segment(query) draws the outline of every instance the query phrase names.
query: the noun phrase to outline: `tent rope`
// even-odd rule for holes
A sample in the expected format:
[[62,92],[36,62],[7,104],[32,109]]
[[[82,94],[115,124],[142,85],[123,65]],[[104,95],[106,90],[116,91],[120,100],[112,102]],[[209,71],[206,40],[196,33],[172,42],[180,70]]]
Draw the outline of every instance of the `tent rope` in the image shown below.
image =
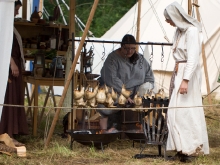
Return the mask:
[[58,6],[63,20],[64,24],[67,25],[66,19],[65,18],[63,14],[63,12],[58,1],[59,0],[56,0]]
[[[46,113],[46,120],[45,127],[44,136],[44,140],[46,143],[46,139],[48,135],[50,122],[51,112],[50,114],[51,110],[55,107],[51,106],[54,104],[52,96],[53,98],[53,96],[54,95],[50,95],[49,99],[50,97],[50,105],[48,109],[49,109],[48,113]],[[53,94],[53,92],[51,93]]]
[[202,17],[200,13],[199,11],[199,13],[201,21],[201,23],[205,31],[206,36],[207,38],[207,42],[210,47],[212,56],[213,56],[215,63],[219,73],[220,73],[220,69],[217,63],[216,57],[215,56],[213,52],[213,48],[211,44],[208,40],[208,36],[206,28],[204,25]]
[[[149,110],[154,109],[152,110],[157,109],[168,109],[185,108],[196,108],[201,107],[205,108],[210,107],[220,107],[220,104],[212,104],[210,105],[193,106],[184,106],[162,107],[151,107],[135,108],[111,108],[111,110],[130,110],[128,111],[133,110],[133,111],[137,110]],[[50,109],[51,107],[52,106],[44,106],[46,107],[40,106],[30,106],[20,105],[4,104],[0,104],[0,106],[18,107],[20,107],[29,108],[27,107],[36,108],[46,108]],[[88,110],[88,108],[78,107],[79,108],[73,107],[52,107],[54,109],[79,109],[84,110],[82,109]],[[97,110],[101,109],[102,110],[109,110],[109,107],[105,108],[101,108],[93,107],[95,108],[90,107],[90,110],[94,110],[93,109]]]
[[160,27],[161,27],[162,31],[164,34],[164,38],[167,39],[168,38],[165,30],[158,15],[155,9],[154,5],[151,0],[148,0],[151,6],[153,13],[154,11],[154,15],[155,15]]

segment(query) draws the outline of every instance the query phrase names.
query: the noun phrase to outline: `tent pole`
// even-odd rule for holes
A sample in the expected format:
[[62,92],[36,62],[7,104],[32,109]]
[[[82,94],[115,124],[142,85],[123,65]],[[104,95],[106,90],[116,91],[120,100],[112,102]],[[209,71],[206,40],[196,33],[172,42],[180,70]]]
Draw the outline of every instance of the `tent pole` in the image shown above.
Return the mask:
[[188,0],[188,15],[191,15],[192,13],[192,4],[191,0]]
[[[139,42],[140,38],[140,20],[141,10],[141,6],[142,0],[137,0],[138,2],[138,8],[137,23],[137,30],[136,37],[136,41]],[[139,45],[136,45],[136,50],[138,53],[139,49]]]
[[[204,68],[205,78],[206,82],[207,92],[208,94],[212,91],[210,89],[209,77],[207,69],[207,64],[205,52],[205,46],[203,42],[202,45],[202,56]],[[197,19],[200,23],[201,21],[199,10],[198,0],[195,0],[195,4],[194,6],[196,7],[196,11]],[[212,102],[211,95],[208,95],[208,100],[209,104],[212,105]],[[214,108],[210,107],[210,110],[213,111],[213,109]]]
[[[72,39],[72,34],[74,33],[75,35],[75,7],[76,3],[75,0],[70,0],[69,5],[70,6],[69,13],[69,39]],[[74,51],[74,48],[73,49]]]
[[[73,63],[75,56],[75,40],[74,42],[75,36],[75,10],[76,2],[75,0],[71,0],[69,3],[70,8],[69,11],[69,38],[72,39],[72,47],[70,48],[71,50],[71,54],[68,54],[68,58],[66,58],[70,61],[67,61],[66,66],[66,74],[65,79],[69,78],[68,77],[68,74],[71,68],[71,64]],[[65,103],[64,105],[68,106],[70,103],[72,108],[73,108],[73,99],[74,99],[73,95],[74,87],[76,84],[74,84],[74,76],[72,76],[72,79],[68,88],[66,96],[64,102]],[[68,120],[68,129],[70,130],[75,129],[75,125],[73,121],[75,121],[76,117],[76,110],[71,110],[71,113],[69,113],[69,116],[68,116],[70,120]],[[68,139],[70,140],[71,138],[68,134]]]
[[22,17],[23,19],[27,19],[27,0],[23,0],[22,3]]
[[39,0],[39,7],[38,11],[42,11],[43,13],[43,0]]
[[[91,10],[89,17],[87,21],[86,26],[81,39],[79,46],[77,50],[76,55],[72,64],[71,69],[70,71],[66,82],[64,88],[61,98],[59,102],[58,107],[61,107],[63,103],[65,97],[71,80],[79,57],[81,53],[81,50],[82,48],[87,34],[91,23],[97,7],[99,0],[94,0],[94,3]],[[46,149],[49,143],[55,128],[56,123],[58,119],[61,108],[58,108],[56,111],[56,112],[53,119],[52,124],[49,131],[48,136],[46,139],[45,146],[44,146]]]

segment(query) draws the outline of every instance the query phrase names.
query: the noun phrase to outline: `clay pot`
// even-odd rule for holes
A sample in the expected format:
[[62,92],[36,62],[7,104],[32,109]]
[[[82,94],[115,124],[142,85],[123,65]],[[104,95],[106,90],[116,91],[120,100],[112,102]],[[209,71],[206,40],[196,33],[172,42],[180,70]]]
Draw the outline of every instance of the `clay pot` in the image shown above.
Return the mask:
[[[42,16],[43,15],[42,12],[40,10],[38,13],[37,8],[36,6],[35,9],[33,13],[32,12],[30,20],[33,21],[34,21],[33,18],[35,18],[35,20],[39,20]],[[38,14],[40,14],[41,12],[41,15]]]

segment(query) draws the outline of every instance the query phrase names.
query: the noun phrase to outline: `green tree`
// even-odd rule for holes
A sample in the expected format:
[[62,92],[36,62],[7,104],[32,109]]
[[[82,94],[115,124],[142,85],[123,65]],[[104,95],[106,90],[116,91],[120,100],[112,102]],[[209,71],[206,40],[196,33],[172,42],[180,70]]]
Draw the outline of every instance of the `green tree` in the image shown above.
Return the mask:
[[[94,36],[96,37],[100,37],[116,23],[136,2],[136,0],[99,0],[99,4],[98,5],[92,22],[90,27],[90,31],[92,31]],[[81,21],[85,24],[86,24],[88,18],[93,4],[95,0],[76,0],[76,14]],[[50,15],[53,15],[53,10],[56,4],[56,0],[51,1],[48,0],[43,2],[46,9]],[[67,22],[69,21],[69,12],[66,7],[61,0],[59,0],[63,13],[64,17],[65,17]],[[82,32],[78,25],[76,23],[76,35],[79,36],[83,33]],[[65,1],[69,6],[69,0],[65,0]],[[59,18],[58,22],[62,22],[62,18]]]

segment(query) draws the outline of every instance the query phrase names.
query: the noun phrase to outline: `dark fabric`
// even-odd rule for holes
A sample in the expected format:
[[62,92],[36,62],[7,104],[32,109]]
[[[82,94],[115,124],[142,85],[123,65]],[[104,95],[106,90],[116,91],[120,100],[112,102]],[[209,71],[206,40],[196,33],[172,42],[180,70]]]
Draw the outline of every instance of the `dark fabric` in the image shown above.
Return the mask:
[[176,61],[173,73],[172,74],[170,83],[169,94],[169,100],[171,97],[172,93],[175,86],[174,83],[175,85],[174,80],[175,82],[175,77],[178,71],[178,67],[179,63],[186,63],[187,61],[188,60],[184,60],[182,61]]
[[[24,105],[24,100],[23,85],[21,64],[21,56],[18,42],[14,34],[13,41],[12,52],[11,56],[14,60],[19,69],[19,75],[18,77],[14,77],[11,72],[11,70],[9,67],[9,78],[11,81],[11,83],[8,82],[6,91],[4,104],[20,105]],[[7,133],[11,137],[16,134],[28,134],[28,127],[25,113],[25,109],[22,107],[14,107],[4,106],[3,109],[0,124],[0,134]]]
[[113,127],[117,129],[117,130],[121,130],[121,121],[122,123],[121,117],[122,111],[118,111],[118,112],[112,114],[108,116],[107,130],[108,129],[109,129]]

